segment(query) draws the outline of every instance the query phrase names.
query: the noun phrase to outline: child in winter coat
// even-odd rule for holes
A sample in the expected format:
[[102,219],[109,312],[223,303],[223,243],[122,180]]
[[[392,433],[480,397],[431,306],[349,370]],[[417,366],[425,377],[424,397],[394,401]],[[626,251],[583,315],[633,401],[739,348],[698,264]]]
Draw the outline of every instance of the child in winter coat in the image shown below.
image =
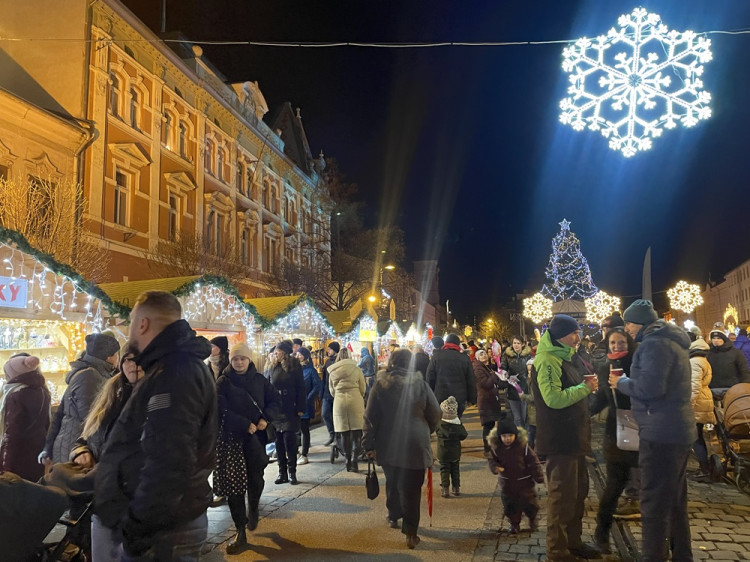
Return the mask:
[[534,483],[543,483],[544,479],[540,464],[533,449],[528,446],[526,430],[516,427],[512,419],[506,417],[498,423],[498,428],[492,430],[487,438],[491,448],[489,463],[490,470],[499,476],[501,484],[501,497],[505,512],[510,522],[510,534],[519,533],[522,515],[527,514],[532,532],[537,529],[536,517],[539,509]]
[[440,465],[442,497],[446,498],[450,497],[449,490],[452,481],[453,496],[460,496],[460,472],[461,442],[468,436],[467,431],[457,416],[458,404],[454,396],[450,396],[439,405],[443,413],[441,421],[436,431],[438,441],[437,454]]

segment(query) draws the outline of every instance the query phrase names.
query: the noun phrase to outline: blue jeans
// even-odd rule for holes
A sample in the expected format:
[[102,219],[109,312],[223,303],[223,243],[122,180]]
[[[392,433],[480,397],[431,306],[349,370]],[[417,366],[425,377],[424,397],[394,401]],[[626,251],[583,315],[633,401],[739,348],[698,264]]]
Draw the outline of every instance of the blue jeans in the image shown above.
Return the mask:
[[111,529],[103,525],[96,514],[93,514],[91,520],[92,559],[98,562],[118,562],[122,559],[123,555],[122,537],[120,532]]
[[517,400],[509,400],[507,401],[512,413],[515,425],[522,428],[526,429],[527,427],[526,423],[527,411],[527,403]]
[[331,438],[333,438],[335,433],[333,419],[333,399],[325,398],[322,400],[321,413],[322,417]]
[[136,556],[132,556],[125,552],[122,558],[123,562],[199,562],[201,549],[207,537],[207,516],[205,511],[201,516],[176,528],[159,533],[154,536],[151,547],[143,554]]

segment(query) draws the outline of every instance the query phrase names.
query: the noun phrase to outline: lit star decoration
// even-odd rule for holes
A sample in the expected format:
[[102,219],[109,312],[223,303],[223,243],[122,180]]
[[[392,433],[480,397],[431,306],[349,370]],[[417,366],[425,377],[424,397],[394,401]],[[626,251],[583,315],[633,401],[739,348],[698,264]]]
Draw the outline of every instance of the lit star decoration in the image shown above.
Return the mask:
[[553,301],[540,293],[536,293],[532,297],[523,299],[523,316],[532,320],[535,324],[539,324],[552,316],[552,309]]
[[587,319],[596,324],[601,324],[602,320],[620,309],[621,302],[619,298],[608,294],[600,289],[593,297],[584,299],[586,309]]
[[690,284],[684,281],[679,281],[676,286],[668,290],[667,294],[670,300],[670,307],[676,310],[684,312],[689,314],[704,302],[703,298],[700,293],[700,287],[696,284]]
[[552,251],[545,273],[549,282],[543,286],[541,293],[556,302],[569,299],[583,299],[592,297],[599,289],[594,285],[586,258],[581,253],[579,240],[570,229],[570,222],[563,218],[560,231],[554,238],[552,242]]
[[710,40],[691,31],[669,30],[658,15],[649,13],[644,8],[636,8],[632,13],[620,16],[618,21],[619,29],[613,28],[595,39],[582,38],[564,49],[562,68],[569,76],[568,96],[560,102],[560,121],[580,131],[587,127],[609,139],[609,147],[628,157],[652,147],[652,139],[661,136],[663,128],[672,129],[679,125],[690,127],[711,116],[710,94],[702,89],[703,63],[711,62]]

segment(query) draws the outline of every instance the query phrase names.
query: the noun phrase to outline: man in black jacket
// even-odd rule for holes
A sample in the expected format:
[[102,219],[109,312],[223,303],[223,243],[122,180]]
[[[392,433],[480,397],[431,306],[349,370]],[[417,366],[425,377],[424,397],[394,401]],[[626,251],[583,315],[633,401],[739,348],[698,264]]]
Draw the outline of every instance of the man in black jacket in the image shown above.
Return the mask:
[[203,361],[210,355],[210,344],[205,338],[197,337],[186,321],[181,319],[181,306],[172,294],[159,291],[148,291],[139,296],[130,315],[130,345],[137,353],[136,362],[147,373],[135,389],[109,436],[97,468],[95,502],[95,510],[102,524],[109,528],[122,530],[126,560],[173,560],[178,549],[183,560],[197,559],[207,534],[206,510],[212,498],[208,478],[214,467],[217,432],[217,399],[213,378]]
[[462,416],[467,404],[475,404],[477,399],[477,393],[472,364],[468,356],[461,351],[459,336],[449,333],[441,350],[435,350],[427,368],[426,378],[439,403],[451,396],[455,397],[458,404],[458,418]]

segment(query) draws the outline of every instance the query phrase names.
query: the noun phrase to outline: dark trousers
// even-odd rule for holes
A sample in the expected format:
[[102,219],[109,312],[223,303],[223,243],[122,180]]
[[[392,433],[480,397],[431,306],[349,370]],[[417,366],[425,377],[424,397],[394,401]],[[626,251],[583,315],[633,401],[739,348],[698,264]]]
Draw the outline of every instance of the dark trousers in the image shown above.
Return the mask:
[[698,437],[696,441],[693,444],[693,450],[700,465],[701,469],[706,470],[708,469],[708,452],[703,433],[703,424],[696,424]]
[[127,544],[125,550],[122,558],[123,562],[150,562],[155,561],[190,562],[199,560],[202,546],[207,537],[207,528],[208,522],[206,512],[194,520],[168,531],[160,532],[152,538],[150,550],[140,555],[133,555],[128,552]]
[[548,506],[546,544],[548,558],[553,559],[569,557],[569,549],[581,547],[582,521],[584,513],[584,501],[588,494],[589,479],[584,455],[564,455],[554,454],[547,456],[546,472],[548,481]]
[[664,559],[666,539],[670,539],[673,560],[684,562],[691,562],[693,558],[691,547],[691,535],[687,510],[687,491],[686,466],[691,446],[652,442],[640,439],[639,460],[641,472],[641,505],[643,541],[642,546],[643,562],[660,561]]
[[442,461],[441,459],[440,464],[441,486],[446,487],[450,486],[452,480],[452,485],[456,488],[460,487],[460,461]]
[[301,454],[304,456],[308,456],[309,451],[310,447],[310,418],[301,418],[300,421],[301,438],[302,448]]
[[335,433],[333,419],[333,399],[325,398],[322,400],[321,411],[321,415],[324,422],[328,431],[330,437],[333,438]]
[[297,453],[297,438],[296,431],[282,431],[276,430],[276,444],[277,460],[280,473],[287,470],[291,473],[296,473]]
[[[264,489],[264,471],[268,463],[268,459],[263,445],[256,437],[250,439],[243,439],[243,451],[245,458],[248,490],[247,494],[248,502],[247,509],[249,513],[258,513],[259,501]],[[234,495],[227,498],[228,504],[233,521],[238,530],[248,523],[248,515],[245,510],[245,495]]]
[[354,456],[355,460],[361,453],[362,430],[352,430],[344,432],[336,432],[336,446],[344,455],[347,461],[351,461]]
[[457,413],[457,417],[460,418],[461,418],[466,406],[466,403],[464,402],[458,404]]
[[539,508],[536,496],[535,490],[532,489],[526,493],[512,494],[501,493],[501,499],[503,503],[505,516],[509,519],[510,523],[516,527],[520,525],[523,514],[526,514],[530,521],[536,518]]
[[529,424],[528,427],[528,443],[530,448],[535,449],[535,447],[536,425],[533,425]]
[[418,531],[420,516],[421,489],[424,482],[425,474],[425,469],[410,469],[386,465],[382,465],[386,480],[386,504],[389,519],[395,521],[402,518],[402,533],[409,535],[416,535]]
[[612,526],[614,513],[617,507],[619,498],[626,486],[629,479],[631,465],[626,462],[607,462],[607,479],[605,487],[599,503],[599,510],[597,516],[597,525],[594,537],[597,542],[604,543],[609,543],[609,534]]
[[494,419],[493,421],[489,421],[482,424],[482,435],[484,450],[485,453],[489,453],[490,449],[487,439],[487,437],[497,423]]

